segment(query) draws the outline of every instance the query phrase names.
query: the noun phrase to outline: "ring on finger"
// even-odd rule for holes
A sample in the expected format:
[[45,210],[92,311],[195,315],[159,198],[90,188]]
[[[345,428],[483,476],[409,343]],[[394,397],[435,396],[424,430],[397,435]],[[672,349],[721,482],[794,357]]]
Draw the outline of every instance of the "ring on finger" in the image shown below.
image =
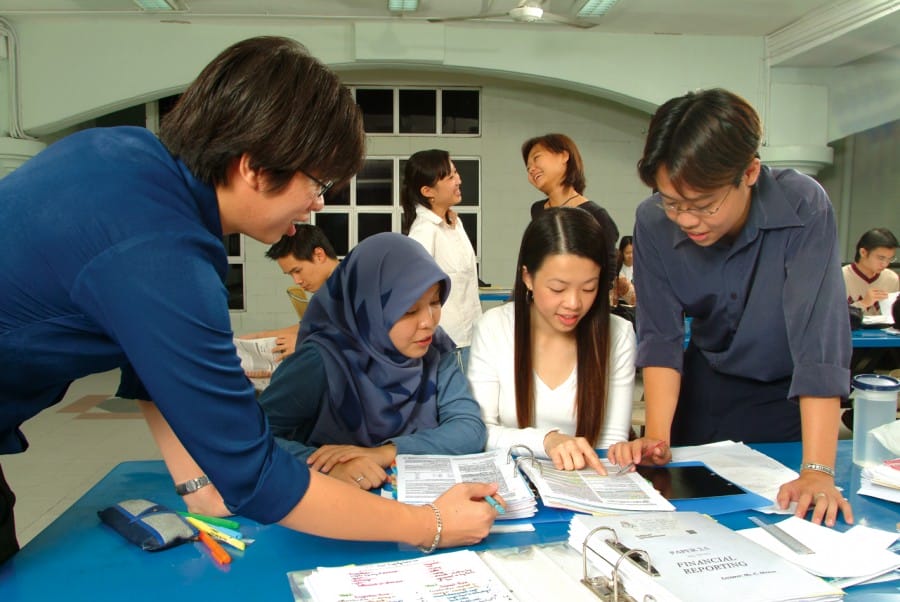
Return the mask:
[[354,479],[355,481],[355,482],[359,483],[365,478],[364,475],[360,475]]
[[822,497],[826,496],[826,493],[822,492],[817,492],[819,493],[814,494],[813,499],[814,501],[818,501],[819,498]]

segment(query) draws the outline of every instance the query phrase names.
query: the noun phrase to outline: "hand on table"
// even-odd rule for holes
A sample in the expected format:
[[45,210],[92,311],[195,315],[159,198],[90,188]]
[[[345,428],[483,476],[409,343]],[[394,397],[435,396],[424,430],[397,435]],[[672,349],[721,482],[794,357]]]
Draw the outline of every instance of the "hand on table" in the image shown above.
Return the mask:
[[342,480],[365,490],[377,488],[383,485],[388,477],[386,471],[369,457],[358,457],[346,462],[336,464],[326,473],[330,476]]
[[783,509],[788,507],[791,502],[797,502],[795,516],[802,518],[806,515],[808,511],[812,510],[811,522],[818,524],[824,523],[829,527],[834,526],[839,511],[843,513],[845,521],[849,524],[853,524],[853,515],[850,503],[835,486],[833,478],[826,474],[813,471],[803,471],[798,479],[784,484],[780,488],[776,498],[776,505]]
[[307,463],[312,470],[328,473],[338,464],[347,462],[356,458],[367,457],[383,468],[388,468],[396,457],[396,447],[392,444],[385,445],[371,448],[352,445],[324,445],[320,447],[309,456]]

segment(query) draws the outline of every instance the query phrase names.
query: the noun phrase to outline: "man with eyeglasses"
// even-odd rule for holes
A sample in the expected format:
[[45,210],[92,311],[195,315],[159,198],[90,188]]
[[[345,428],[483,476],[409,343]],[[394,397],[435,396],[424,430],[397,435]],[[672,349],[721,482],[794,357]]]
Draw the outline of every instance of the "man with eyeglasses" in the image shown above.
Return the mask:
[[[758,154],[762,133],[758,113],[742,98],[721,88],[690,93],[664,103],[653,116],[638,169],[641,180],[655,192],[637,208],[634,237],[636,290],[644,291],[637,328],[638,346],[637,366],[642,367],[646,405],[646,437],[610,448],[610,460],[622,465],[633,461],[662,464],[671,460],[670,445],[693,445],[725,440],[756,442],[803,440],[803,459],[799,478],[781,486],[777,499],[782,508],[795,500],[798,517],[812,510],[812,521],[833,525],[839,511],[852,523],[852,508],[833,484],[841,399],[849,394],[850,329],[842,282],[833,209],[825,191],[813,179],[795,171],[774,169],[761,164]],[[692,318],[690,344],[684,350],[684,317]]]
[[[322,196],[332,181],[345,183],[363,166],[365,138],[359,107],[338,77],[294,39],[266,36],[235,42],[206,66],[162,122],[159,137],[137,126],[83,130],[53,144],[0,181],[0,292],[0,454],[20,453],[29,445],[19,426],[37,413],[61,401],[73,379],[119,368],[122,374],[118,397],[137,399],[187,509],[214,515],[234,513],[262,522],[333,538],[406,542],[433,551],[435,547],[476,543],[487,534],[497,512],[482,499],[497,492],[496,484],[459,484],[428,506],[416,507],[381,498],[313,470],[277,445],[234,348],[225,284],[229,265],[221,237],[239,232],[269,245],[296,231],[294,224],[323,208]],[[18,550],[13,513],[15,498],[0,469],[0,565]]]
[[900,278],[889,266],[896,259],[895,255],[898,244],[897,237],[887,228],[874,228],[863,234],[856,246],[854,262],[842,268],[844,282],[846,287],[848,304],[863,310],[865,315],[879,315],[883,313],[882,303],[887,299],[889,294],[900,290]]

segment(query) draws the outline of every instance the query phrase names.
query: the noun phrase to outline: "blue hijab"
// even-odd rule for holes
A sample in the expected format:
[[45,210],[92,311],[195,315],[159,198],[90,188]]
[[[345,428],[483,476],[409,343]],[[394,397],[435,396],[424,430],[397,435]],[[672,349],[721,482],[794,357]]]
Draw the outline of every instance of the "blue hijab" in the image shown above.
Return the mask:
[[451,281],[421,244],[399,233],[382,233],[364,239],[343,260],[320,290],[313,297],[301,322],[297,345],[310,343],[316,346],[323,359],[329,394],[324,402],[309,438],[309,444],[344,443],[370,447],[379,445],[392,437],[437,427],[437,369],[441,354],[454,348],[454,342],[439,328],[435,329],[432,343],[423,358],[411,359],[400,353],[389,339],[389,330],[432,285],[441,282],[441,304],[447,300]]

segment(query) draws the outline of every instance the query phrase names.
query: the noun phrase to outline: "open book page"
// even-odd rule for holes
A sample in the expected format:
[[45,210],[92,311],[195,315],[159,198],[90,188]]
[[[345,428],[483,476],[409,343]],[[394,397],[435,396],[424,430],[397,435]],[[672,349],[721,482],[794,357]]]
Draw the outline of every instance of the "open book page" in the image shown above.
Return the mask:
[[555,469],[550,461],[536,460],[518,461],[519,468],[535,486],[544,504],[548,506],[584,512],[605,512],[611,510],[623,511],[670,510],[676,509],[637,472],[629,472],[620,475],[616,474],[617,467],[604,462],[608,475],[600,475],[592,469],[569,471]]
[[893,303],[898,299],[898,292],[892,292],[888,294],[887,298],[879,302],[880,313],[876,315],[863,315],[863,324],[870,325],[882,324],[891,327],[894,323],[892,312]]
[[848,587],[900,568],[900,556],[886,549],[897,539],[898,533],[891,533],[861,525],[855,526],[845,533],[793,516],[777,523],[778,527],[813,550],[815,554],[797,554],[759,527],[738,531],[744,536],[815,575],[839,579],[840,587]]
[[322,568],[309,572],[287,573],[296,600],[322,601],[355,600],[375,602],[421,602],[453,600],[459,602],[517,602],[515,598],[474,551],[463,550],[412,559],[365,565]]
[[276,337],[267,337],[255,339],[246,339],[234,338],[233,340],[239,357],[241,361],[241,367],[246,372],[273,372],[277,365],[277,361],[273,351],[276,341]]
[[[596,572],[592,575],[612,576],[613,567],[627,550],[644,550],[649,558],[652,576],[636,561],[625,559],[619,564],[619,574],[626,592],[638,599],[650,594],[658,602],[718,602],[730,600],[745,602],[772,602],[808,600],[841,600],[842,590],[809,573],[706,516],[692,512],[662,512],[658,513],[638,513],[593,517],[577,515],[571,520],[569,544],[581,553],[586,538],[588,543],[587,559]],[[607,527],[613,531],[603,530],[591,533],[596,527]]]
[[404,503],[423,504],[432,502],[454,484],[463,482],[498,483],[499,487],[498,493],[506,503],[506,514],[497,516],[498,520],[528,517],[536,514],[536,500],[524,479],[512,463],[507,463],[506,453],[498,449],[490,452],[462,455],[411,455],[401,454],[396,457],[397,475],[397,499]]
[[564,542],[549,544],[489,550],[478,553],[482,559],[520,602],[544,602],[553,601],[576,602],[598,602],[598,598],[580,582],[583,572],[582,556]]

